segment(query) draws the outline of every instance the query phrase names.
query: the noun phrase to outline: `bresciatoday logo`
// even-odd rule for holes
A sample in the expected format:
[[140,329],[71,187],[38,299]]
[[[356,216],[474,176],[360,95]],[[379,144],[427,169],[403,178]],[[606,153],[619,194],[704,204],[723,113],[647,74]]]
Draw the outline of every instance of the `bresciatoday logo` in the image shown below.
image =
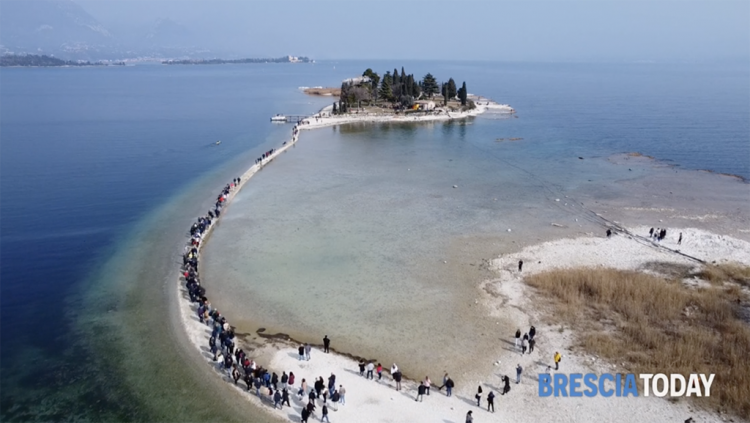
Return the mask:
[[[682,374],[605,374],[599,375],[591,373],[586,374],[576,373],[570,374],[556,373],[552,375],[547,373],[541,373],[539,377],[538,392],[540,397],[584,397],[593,397],[598,396],[609,397],[648,396],[652,394],[657,397],[677,397],[688,396],[709,397],[715,374],[690,374],[687,380]],[[638,378],[643,380],[643,392],[640,393],[636,382]]]

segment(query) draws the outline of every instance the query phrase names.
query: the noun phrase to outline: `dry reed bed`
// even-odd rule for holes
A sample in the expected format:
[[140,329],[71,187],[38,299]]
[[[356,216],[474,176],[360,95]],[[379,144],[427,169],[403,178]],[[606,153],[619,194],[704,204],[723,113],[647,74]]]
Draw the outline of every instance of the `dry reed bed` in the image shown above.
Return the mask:
[[[746,419],[750,418],[750,325],[742,320],[740,299],[749,300],[737,283],[747,284],[750,268],[731,265],[706,267],[699,275],[713,284],[707,287],[697,288],[687,286],[678,279],[668,279],[634,271],[593,268],[555,270],[526,277],[525,283],[535,288],[549,301],[554,322],[569,325],[577,332],[578,346],[588,353],[597,355],[619,365],[624,363],[627,370],[634,373],[679,373],[685,375],[693,373],[716,373],[710,398],[694,398],[697,405],[735,414]],[[721,284],[722,280],[736,283]]]

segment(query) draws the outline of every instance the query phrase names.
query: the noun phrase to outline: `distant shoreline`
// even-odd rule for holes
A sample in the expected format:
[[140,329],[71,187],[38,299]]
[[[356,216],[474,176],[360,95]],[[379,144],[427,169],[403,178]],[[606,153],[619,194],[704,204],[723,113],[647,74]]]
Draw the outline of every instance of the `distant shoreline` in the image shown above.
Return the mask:
[[161,61],[161,64],[168,65],[210,65],[233,64],[250,64],[273,63],[313,63],[315,62],[307,57],[283,56],[285,57],[273,58],[255,58],[233,59],[197,59],[175,60],[165,60]]
[[11,55],[0,56],[0,67],[14,67],[18,68],[23,67],[97,67],[120,66],[125,66],[124,61],[110,62],[99,62],[63,60],[51,56],[43,55]]

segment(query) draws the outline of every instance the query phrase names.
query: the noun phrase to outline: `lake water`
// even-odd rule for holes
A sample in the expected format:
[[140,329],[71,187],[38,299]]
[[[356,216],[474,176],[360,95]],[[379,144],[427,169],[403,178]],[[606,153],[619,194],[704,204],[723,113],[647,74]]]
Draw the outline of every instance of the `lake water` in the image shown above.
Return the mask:
[[[246,169],[258,153],[287,139],[289,127],[271,125],[267,118],[274,113],[307,114],[329,102],[300,95],[297,86],[332,85],[369,67],[381,72],[403,64],[408,72],[467,81],[469,90],[515,106],[518,118],[480,118],[464,123],[329,128],[303,133],[299,145],[256,177],[237,198],[206,252],[206,275],[211,294],[233,322],[315,338],[325,330],[343,348],[388,357],[387,344],[396,343],[401,356],[413,349],[412,369],[421,371],[420,362],[462,361],[448,345],[488,346],[498,322],[486,322],[478,329],[465,323],[482,321],[470,304],[486,251],[502,252],[546,237],[551,221],[575,218],[576,211],[549,205],[556,196],[569,194],[585,201],[608,196],[607,183],[635,177],[624,167],[602,165],[602,157],[635,150],[676,166],[750,176],[750,69],[743,66],[626,64],[508,64],[440,62],[384,63],[341,62],[310,65],[263,65],[184,67],[146,66],[106,69],[4,69],[0,70],[1,210],[2,389],[0,406],[3,420],[234,420],[248,412],[244,405],[218,406],[222,393],[195,361],[194,352],[180,347],[183,340],[170,305],[177,249],[192,218],[208,209],[217,187]],[[471,339],[469,329],[487,334],[484,339]],[[435,337],[432,327],[452,328]],[[412,337],[425,341],[422,346],[406,342]],[[517,137],[519,142],[496,141]]]

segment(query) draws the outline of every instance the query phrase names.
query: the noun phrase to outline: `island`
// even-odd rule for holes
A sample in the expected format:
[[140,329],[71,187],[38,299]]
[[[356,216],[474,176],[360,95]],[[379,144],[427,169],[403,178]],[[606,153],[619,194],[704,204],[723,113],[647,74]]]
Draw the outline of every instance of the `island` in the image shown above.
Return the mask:
[[304,94],[319,96],[338,96],[338,100],[311,116],[298,121],[300,129],[310,129],[322,126],[328,126],[359,122],[409,122],[459,119],[478,115],[491,110],[498,113],[512,114],[516,111],[509,105],[496,103],[490,99],[468,93],[466,81],[459,87],[451,76],[441,83],[430,72],[420,79],[406,72],[403,66],[400,71],[396,69],[384,73],[382,77],[370,68],[366,69],[361,75],[343,80],[340,88],[302,87]]

